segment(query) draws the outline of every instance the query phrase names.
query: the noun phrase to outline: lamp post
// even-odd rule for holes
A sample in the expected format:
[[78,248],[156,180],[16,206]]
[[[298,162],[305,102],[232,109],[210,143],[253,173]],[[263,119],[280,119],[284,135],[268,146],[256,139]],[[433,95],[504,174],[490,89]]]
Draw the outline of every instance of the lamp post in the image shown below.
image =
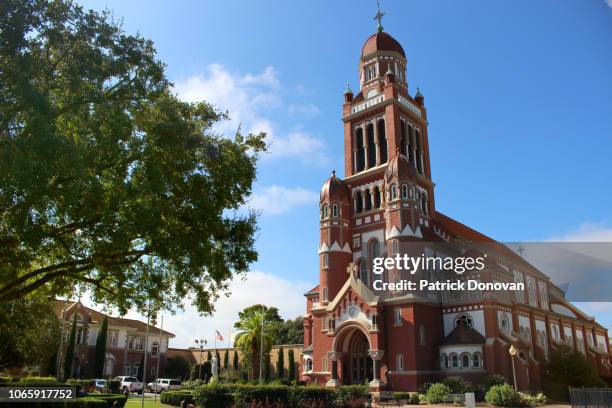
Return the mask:
[[513,382],[515,391],[517,391],[516,371],[515,368],[515,358],[518,353],[518,351],[515,347],[514,345],[511,345],[508,351],[511,357],[513,376]]
[[207,341],[203,339],[195,339],[196,347],[198,347],[199,345],[200,351],[200,362],[199,367],[198,380],[202,381],[201,380],[201,376],[202,360],[203,351],[204,347],[207,343]]

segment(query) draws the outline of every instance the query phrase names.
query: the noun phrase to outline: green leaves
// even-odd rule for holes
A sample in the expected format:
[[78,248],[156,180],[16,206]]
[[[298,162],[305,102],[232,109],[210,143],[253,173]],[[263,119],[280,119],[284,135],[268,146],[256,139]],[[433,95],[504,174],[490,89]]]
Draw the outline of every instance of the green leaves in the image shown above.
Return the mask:
[[201,312],[211,312],[215,299],[234,274],[245,273],[257,256],[254,249],[255,215],[237,212],[251,193],[259,155],[265,148],[264,135],[235,135],[232,139],[215,134],[211,128],[228,116],[205,103],[191,104],[176,99],[150,41],[138,36],[127,36],[108,15],[85,11],[68,1],[55,2],[12,0],[3,4],[5,17],[0,23],[0,169],[0,286],[0,303],[15,300],[43,286],[52,295],[69,295],[77,291],[91,290],[95,301],[116,306],[123,312],[132,306],[144,310],[150,303],[171,309],[190,296]]

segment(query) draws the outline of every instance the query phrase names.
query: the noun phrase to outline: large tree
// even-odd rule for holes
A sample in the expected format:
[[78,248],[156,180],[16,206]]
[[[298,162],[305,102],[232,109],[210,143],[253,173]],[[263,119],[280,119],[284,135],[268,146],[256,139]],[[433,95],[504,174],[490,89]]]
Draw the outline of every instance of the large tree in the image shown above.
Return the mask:
[[49,300],[41,296],[29,296],[17,300],[0,304],[0,371],[5,368],[39,365],[43,364],[49,366],[51,374],[55,374],[57,354],[60,338],[60,325]]
[[105,316],[100,327],[96,340],[95,352],[94,369],[94,374],[96,378],[102,378],[104,371],[104,366],[106,354],[107,337],[108,321],[106,316]]
[[170,378],[181,379],[185,380],[189,378],[191,369],[190,365],[188,360],[182,356],[178,355],[177,356],[171,357],[167,359],[164,372],[164,377]]
[[282,346],[278,348],[278,355],[276,365],[276,374],[277,378],[284,378],[284,350]]
[[292,381],[296,380],[296,368],[295,363],[294,352],[292,348],[290,348],[288,352],[288,378]]
[[276,344],[303,344],[304,333],[303,322],[303,317],[296,317],[298,318],[287,320],[282,323],[278,325],[276,333],[277,333]]
[[213,126],[228,116],[205,103],[189,104],[178,99],[151,42],[137,35],[127,35],[108,13],[87,12],[69,0],[6,0],[0,4],[0,229],[0,302],[14,301],[44,286],[53,296],[72,294],[77,289],[91,289],[95,302],[116,305],[122,313],[134,306],[144,311],[146,303],[169,308],[189,296],[200,311],[211,312],[214,300],[235,274],[245,273],[257,256],[254,246],[256,214],[237,211],[251,193],[259,153],[265,149],[264,135],[224,137],[213,131]]

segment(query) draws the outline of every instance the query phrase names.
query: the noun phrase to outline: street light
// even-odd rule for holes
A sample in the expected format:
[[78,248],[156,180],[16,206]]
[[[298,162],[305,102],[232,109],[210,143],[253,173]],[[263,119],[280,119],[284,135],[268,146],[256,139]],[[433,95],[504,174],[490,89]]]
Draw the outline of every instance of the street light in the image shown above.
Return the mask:
[[509,353],[511,357],[512,364],[513,378],[513,382],[515,391],[517,391],[516,371],[515,370],[515,358],[518,353],[518,351],[515,347],[514,345],[511,345],[509,349]]
[[198,378],[201,382],[201,377],[202,359],[204,346],[207,344],[207,341],[203,339],[195,339],[194,342],[196,343],[196,347],[198,347],[199,345],[200,351],[200,358],[199,371]]

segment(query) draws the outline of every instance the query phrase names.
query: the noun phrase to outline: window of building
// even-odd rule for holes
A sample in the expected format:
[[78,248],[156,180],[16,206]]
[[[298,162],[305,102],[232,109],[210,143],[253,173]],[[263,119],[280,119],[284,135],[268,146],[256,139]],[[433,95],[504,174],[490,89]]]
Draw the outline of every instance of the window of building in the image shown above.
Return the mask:
[[426,344],[426,330],[424,325],[420,325],[419,328],[419,344],[422,346]]
[[462,368],[469,368],[470,364],[470,360],[469,355],[465,354],[462,357]]
[[506,313],[502,313],[501,316],[500,322],[500,326],[503,332],[508,333],[510,333],[511,329],[510,321]]
[[365,168],[365,149],[363,141],[364,141],[363,136],[363,127],[358,127],[356,131],[355,140],[356,151],[355,164],[355,172],[363,171]]
[[449,360],[447,355],[443,353],[440,360],[440,366],[442,369],[446,369],[449,368]]
[[403,354],[399,353],[401,354],[397,354],[396,359],[396,370],[401,371],[405,370],[404,369],[404,359]]
[[326,287],[324,287],[322,293],[323,291],[323,301],[327,301],[329,300],[328,297],[328,288]]
[[322,218],[325,219],[328,217],[328,204],[324,204],[322,207]]
[[335,202],[332,206],[332,215],[335,219],[336,218],[339,216],[339,208],[337,204]]
[[306,362],[306,371],[310,372],[313,371],[313,363],[312,359],[307,359]]
[[395,255],[399,254],[399,241],[397,240],[393,240],[392,243],[392,255]]
[[156,342],[154,342],[151,347],[151,353],[152,357],[156,357],[159,351],[159,344]]
[[85,329],[82,327],[81,327],[77,329],[76,340],[76,344],[84,344],[85,340]]
[[322,371],[325,372],[329,372],[328,361],[327,357],[323,357],[322,362]]
[[370,211],[372,208],[372,195],[369,189],[366,189],[364,194],[365,198],[365,209],[366,211]]
[[480,368],[481,364],[480,363],[480,355],[476,353],[472,355],[472,367],[476,368]]
[[355,196],[355,212],[358,213],[362,212],[363,210],[363,199],[361,191],[358,191]]
[[459,368],[459,359],[457,355],[455,354],[454,353],[451,357],[451,367],[454,368]]
[[381,206],[381,197],[380,190],[378,186],[376,186],[373,191],[374,191],[374,208],[380,208]]
[[536,285],[535,281],[532,277],[528,276],[527,279],[527,285],[529,296],[529,304],[534,307],[537,307],[537,296]]
[[541,307],[544,309],[548,310],[549,308],[548,299],[547,286],[546,282],[540,281],[538,285],[540,295],[540,299]]
[[409,197],[408,190],[409,192],[408,185],[406,184],[402,184],[401,189],[401,195],[402,199],[406,199]]
[[366,285],[370,284],[369,283],[369,276],[368,265],[366,259],[362,257],[359,262],[359,277],[362,282]]
[[423,193],[421,197],[421,207],[422,211],[426,216],[428,213],[428,205],[427,194],[425,193]]
[[[513,273],[514,277],[514,282],[518,285],[523,285],[524,281],[522,273],[518,271],[514,271]],[[517,290],[516,292],[515,290],[516,301],[519,303],[525,303],[524,293],[525,292],[521,290]]]
[[369,123],[366,127],[367,149],[367,168],[371,168],[376,166],[376,146],[374,132],[374,125]]
[[329,258],[328,254],[323,254],[323,267],[325,268],[329,267]]
[[397,199],[397,186],[394,184],[392,184],[391,187],[391,200],[393,200]]
[[379,140],[380,163],[386,163],[388,159],[387,143],[386,134],[385,123],[384,119],[380,119],[377,121]]
[[456,326],[460,324],[460,323],[464,323],[468,328],[473,328],[473,322],[472,318],[469,314],[465,313],[464,313],[457,316],[455,323]]
[[109,346],[116,347],[118,343],[118,338],[119,332],[115,330],[109,330],[107,336],[107,345]]
[[394,321],[395,325],[401,325],[402,323],[401,309],[400,307],[396,307],[394,310]]

